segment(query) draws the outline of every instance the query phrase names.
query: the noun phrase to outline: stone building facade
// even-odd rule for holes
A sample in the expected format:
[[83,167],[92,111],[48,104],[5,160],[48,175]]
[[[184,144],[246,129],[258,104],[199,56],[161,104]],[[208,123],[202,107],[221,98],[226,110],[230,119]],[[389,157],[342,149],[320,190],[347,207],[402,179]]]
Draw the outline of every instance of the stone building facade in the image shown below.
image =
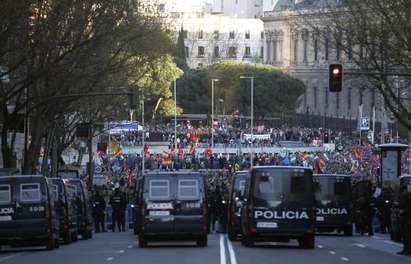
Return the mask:
[[183,27],[185,38],[186,59],[189,67],[194,68],[212,64],[220,60],[231,60],[240,61],[246,63],[262,63],[264,51],[263,43],[264,39],[263,26],[263,22],[259,19],[248,19],[232,18],[224,15],[216,14],[205,14],[203,18],[183,18],[179,20],[174,20],[172,24],[174,26],[173,30],[175,39],[178,39],[179,30]]
[[350,67],[350,54],[346,54],[335,47],[327,39],[323,39],[314,33],[312,29],[301,22],[299,8],[315,8],[315,3],[321,1],[299,1],[279,0],[273,11],[265,12],[261,18],[264,23],[264,32],[265,36],[264,45],[264,63],[273,65],[291,74],[304,82],[306,86],[306,91],[302,97],[298,112],[318,115],[351,119],[356,119],[359,115],[359,106],[363,105],[363,116],[372,118],[374,108],[377,122],[386,120],[382,97],[373,89],[364,89],[360,82],[344,75],[343,89],[342,93],[330,93],[328,85],[328,68],[330,63],[343,63],[345,67]]

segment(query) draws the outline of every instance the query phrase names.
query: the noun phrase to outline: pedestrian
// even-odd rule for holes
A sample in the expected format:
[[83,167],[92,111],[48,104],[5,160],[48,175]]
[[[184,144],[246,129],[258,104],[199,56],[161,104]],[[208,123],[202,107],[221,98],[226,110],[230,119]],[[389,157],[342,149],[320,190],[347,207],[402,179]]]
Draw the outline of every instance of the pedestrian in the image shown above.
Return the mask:
[[110,199],[110,203],[112,207],[112,231],[115,232],[116,224],[120,233],[122,230],[124,233],[125,229],[125,210],[127,206],[127,202],[126,201],[125,196],[120,190],[119,186],[115,186],[117,187],[114,192]]
[[106,203],[104,198],[100,193],[99,191],[96,191],[93,201],[94,201],[93,207],[94,205],[95,219],[94,217],[95,223],[95,231],[96,233],[100,232],[100,226],[102,232],[106,232],[105,227],[105,215]]
[[400,210],[400,229],[402,233],[403,237],[403,250],[399,252],[398,253],[398,254],[411,256],[411,186],[409,185],[401,188],[399,204]]

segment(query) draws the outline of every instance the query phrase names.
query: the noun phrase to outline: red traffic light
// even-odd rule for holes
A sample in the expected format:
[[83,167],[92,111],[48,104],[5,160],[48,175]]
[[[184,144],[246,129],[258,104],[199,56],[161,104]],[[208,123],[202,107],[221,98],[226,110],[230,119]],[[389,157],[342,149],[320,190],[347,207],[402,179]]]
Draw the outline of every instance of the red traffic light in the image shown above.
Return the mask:
[[343,69],[342,64],[330,64],[329,67],[329,88],[330,92],[340,92],[342,91],[343,73]]
[[332,71],[333,75],[339,75],[340,73],[340,69],[338,68],[334,68]]

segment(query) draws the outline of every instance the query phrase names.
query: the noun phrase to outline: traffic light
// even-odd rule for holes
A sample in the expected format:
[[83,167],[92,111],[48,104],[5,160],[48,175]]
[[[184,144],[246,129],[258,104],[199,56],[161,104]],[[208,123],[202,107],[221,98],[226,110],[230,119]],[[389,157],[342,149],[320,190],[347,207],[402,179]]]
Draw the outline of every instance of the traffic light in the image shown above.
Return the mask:
[[136,88],[133,86],[129,86],[128,89],[128,101],[129,109],[131,110],[135,110],[137,106],[136,105]]
[[332,92],[340,92],[342,91],[343,73],[343,69],[342,64],[330,64],[329,67],[329,91]]

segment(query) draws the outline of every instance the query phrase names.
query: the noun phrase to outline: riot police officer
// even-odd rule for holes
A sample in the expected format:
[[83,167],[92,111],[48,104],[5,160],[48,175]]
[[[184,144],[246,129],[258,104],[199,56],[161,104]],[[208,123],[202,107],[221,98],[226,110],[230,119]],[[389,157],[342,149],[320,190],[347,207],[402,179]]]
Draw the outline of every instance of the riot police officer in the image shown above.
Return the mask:
[[127,206],[127,201],[126,203],[125,195],[121,192],[119,188],[116,188],[113,194],[110,198],[110,204],[112,207],[112,231],[115,232],[116,224],[120,232],[123,231],[124,233],[125,229],[125,210]]
[[96,232],[100,232],[100,226],[103,233],[104,231],[105,233],[105,215],[106,203],[103,196],[102,197],[98,190],[95,194],[94,198],[94,202],[93,204],[95,216],[94,218],[95,222],[95,230]]
[[382,189],[381,195],[377,198],[377,205],[379,213],[380,225],[380,232],[384,234],[387,232],[390,233],[391,231],[391,211],[393,195],[393,191],[391,187],[387,187]]
[[411,255],[411,189],[409,185],[408,186],[404,186],[401,188],[399,204],[400,210],[400,226],[403,237],[404,244],[403,249],[400,253],[399,251],[398,254],[405,255]]

